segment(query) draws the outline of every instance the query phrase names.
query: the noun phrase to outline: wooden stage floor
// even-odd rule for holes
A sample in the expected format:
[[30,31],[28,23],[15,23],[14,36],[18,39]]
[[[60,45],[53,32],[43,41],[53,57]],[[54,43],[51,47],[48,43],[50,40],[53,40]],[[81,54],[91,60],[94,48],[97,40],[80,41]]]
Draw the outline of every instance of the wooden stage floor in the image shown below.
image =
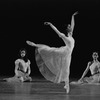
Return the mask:
[[68,94],[66,94],[66,92],[64,88],[62,87],[64,87],[64,83],[59,84],[55,84],[47,81],[45,80],[37,79],[39,80],[35,79],[34,78],[32,82],[18,83],[9,83],[2,81],[0,81],[0,100],[100,100],[100,86],[90,85],[81,85],[83,86],[77,85],[70,85],[70,93]]

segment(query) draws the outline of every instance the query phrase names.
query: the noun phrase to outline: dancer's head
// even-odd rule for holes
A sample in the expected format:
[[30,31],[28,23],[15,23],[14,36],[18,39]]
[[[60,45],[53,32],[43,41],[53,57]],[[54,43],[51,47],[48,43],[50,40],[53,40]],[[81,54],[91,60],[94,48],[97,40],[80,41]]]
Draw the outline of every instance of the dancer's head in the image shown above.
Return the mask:
[[99,57],[97,52],[93,52],[92,56],[93,58],[93,60],[97,60],[98,58]]
[[72,36],[72,31],[71,26],[72,25],[68,24],[67,29],[68,33],[68,37],[71,36]]
[[25,49],[21,49],[20,52],[20,54],[22,58],[26,56],[26,50]]

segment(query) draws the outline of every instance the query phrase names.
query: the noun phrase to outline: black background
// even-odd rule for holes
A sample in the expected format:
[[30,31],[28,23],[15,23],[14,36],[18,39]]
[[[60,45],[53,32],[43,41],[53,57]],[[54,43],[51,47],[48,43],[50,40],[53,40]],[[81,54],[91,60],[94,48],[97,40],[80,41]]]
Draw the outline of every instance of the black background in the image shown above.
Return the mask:
[[34,53],[35,48],[30,46],[26,44],[26,40],[28,40],[32,41],[36,43],[45,44],[50,46],[59,47],[65,44],[63,42],[59,37],[49,26],[44,26],[44,22],[48,21],[52,23],[62,32],[66,34],[67,34],[66,29],[68,24],[70,23],[72,14],[78,10],[79,14],[75,16],[75,27],[73,36],[75,40],[75,47],[72,54],[72,59],[70,69],[71,70],[70,77],[77,78],[81,77],[81,76],[87,65],[88,61],[92,61],[92,56],[91,56],[94,51],[96,51],[100,54],[100,44],[99,46],[100,40],[100,27],[99,22],[100,24],[100,19],[99,0],[12,0],[8,1],[2,0],[4,1],[0,1],[0,76],[13,76],[14,74],[14,69],[15,67],[14,62],[18,57],[19,59],[19,50],[22,48],[26,48],[27,52],[27,55],[31,62],[31,67],[32,73],[31,71],[31,76],[40,77],[42,77],[36,65]]

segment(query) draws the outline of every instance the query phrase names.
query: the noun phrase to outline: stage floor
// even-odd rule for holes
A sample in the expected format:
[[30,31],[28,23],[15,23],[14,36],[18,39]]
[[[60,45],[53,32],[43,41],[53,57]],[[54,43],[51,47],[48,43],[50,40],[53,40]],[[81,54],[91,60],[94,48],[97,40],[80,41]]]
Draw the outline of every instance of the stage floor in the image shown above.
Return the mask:
[[0,100],[100,100],[100,86],[90,85],[70,85],[70,93],[68,94],[66,94],[66,92],[64,88],[62,87],[64,87],[64,83],[59,84],[55,84],[45,80],[39,79],[33,79],[33,81],[32,82],[18,83],[9,83],[2,81],[0,81]]

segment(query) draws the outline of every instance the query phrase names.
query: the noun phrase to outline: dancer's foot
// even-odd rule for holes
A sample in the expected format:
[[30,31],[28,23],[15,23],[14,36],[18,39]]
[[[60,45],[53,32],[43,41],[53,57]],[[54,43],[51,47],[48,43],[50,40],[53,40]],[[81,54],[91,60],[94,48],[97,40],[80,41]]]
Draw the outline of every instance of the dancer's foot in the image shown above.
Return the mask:
[[69,93],[70,87],[69,89],[69,85],[65,85],[64,88],[65,88],[67,93]]

